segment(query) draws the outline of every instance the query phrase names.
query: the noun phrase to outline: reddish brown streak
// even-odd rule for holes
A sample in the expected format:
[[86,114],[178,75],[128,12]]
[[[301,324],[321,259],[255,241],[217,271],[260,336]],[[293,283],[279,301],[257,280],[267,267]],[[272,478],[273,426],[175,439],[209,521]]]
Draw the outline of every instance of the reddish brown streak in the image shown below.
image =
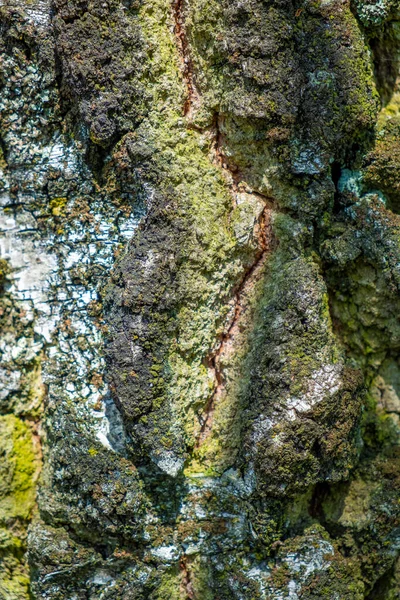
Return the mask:
[[192,585],[190,572],[188,566],[187,561],[187,557],[183,556],[180,561],[180,569],[182,573],[181,587],[181,591],[185,594],[185,600],[194,600],[195,598],[194,590]]
[[188,40],[186,34],[183,5],[185,0],[174,0],[172,4],[174,23],[174,32],[177,39],[178,47],[182,65],[182,72],[187,88],[187,95],[183,109],[184,114],[185,116],[189,114],[197,96],[197,94],[194,82],[194,75],[192,61],[190,57]]
[[253,263],[246,271],[235,293],[235,304],[232,318],[228,327],[222,336],[217,348],[207,360],[209,367],[214,370],[216,383],[213,393],[205,407],[204,416],[199,435],[196,442],[196,449],[200,446],[203,441],[211,431],[216,401],[223,391],[225,386],[221,364],[220,363],[221,357],[229,348],[232,344],[235,332],[238,327],[239,320],[244,311],[243,300],[249,289],[257,280],[271,248],[271,230],[269,214],[269,207],[266,206],[260,216],[258,223],[258,249]]
[[[258,247],[253,264],[247,269],[235,292],[235,304],[232,318],[227,329],[221,337],[217,347],[206,360],[209,367],[214,371],[216,384],[212,395],[206,405],[200,431],[195,446],[199,447],[211,429],[216,401],[223,391],[225,386],[220,359],[232,343],[235,331],[243,311],[242,301],[249,287],[253,285],[265,261],[269,248],[270,234],[269,211],[267,205],[260,216],[258,223]],[[190,55],[188,38],[186,32],[184,14],[184,0],[173,0],[172,5],[174,24],[174,32],[177,39],[177,43],[182,65],[182,72],[187,88],[187,95],[183,110],[185,116],[190,114],[191,110],[198,100],[198,95],[195,84],[193,65]],[[239,190],[239,185],[242,179],[239,170],[227,160],[222,151],[223,143],[223,137],[220,130],[220,119],[217,114],[213,127],[215,135],[214,149],[215,155],[215,162],[219,165],[223,172],[229,176],[229,183],[234,201],[235,195]],[[253,193],[266,201],[265,196]]]

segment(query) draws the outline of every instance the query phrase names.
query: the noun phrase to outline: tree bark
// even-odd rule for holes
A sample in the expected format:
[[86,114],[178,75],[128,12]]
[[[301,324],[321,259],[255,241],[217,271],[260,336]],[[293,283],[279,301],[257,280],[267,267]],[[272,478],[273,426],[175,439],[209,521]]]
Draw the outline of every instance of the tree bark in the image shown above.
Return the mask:
[[400,357],[400,7],[396,0],[0,0],[0,326],[0,599],[297,600],[394,600],[400,597]]

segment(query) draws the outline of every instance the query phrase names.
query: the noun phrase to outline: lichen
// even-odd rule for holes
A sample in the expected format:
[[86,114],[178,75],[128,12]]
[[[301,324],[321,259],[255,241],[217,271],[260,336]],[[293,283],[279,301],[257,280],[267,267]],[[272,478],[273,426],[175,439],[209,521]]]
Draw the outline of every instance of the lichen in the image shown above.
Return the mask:
[[1,558],[0,581],[0,594],[12,600],[21,600],[29,598],[29,572],[25,557],[26,545],[27,526],[35,509],[36,489],[36,482],[40,465],[37,444],[36,449],[33,433],[31,427],[20,419],[12,415],[0,416],[0,449],[2,457],[0,495],[0,552]]
[[[101,3],[90,0],[24,0],[17,6],[7,0],[1,7],[1,246],[0,278],[2,342],[1,404],[4,450],[4,480],[0,487],[1,551],[5,597],[27,597],[26,528],[30,520],[29,557],[32,594],[37,598],[186,599],[372,598],[397,593],[400,382],[398,359],[399,222],[397,217],[398,13],[396,3],[337,0],[281,3],[270,0],[111,0]],[[38,432],[42,437],[44,461],[36,512],[35,499],[39,461]]]

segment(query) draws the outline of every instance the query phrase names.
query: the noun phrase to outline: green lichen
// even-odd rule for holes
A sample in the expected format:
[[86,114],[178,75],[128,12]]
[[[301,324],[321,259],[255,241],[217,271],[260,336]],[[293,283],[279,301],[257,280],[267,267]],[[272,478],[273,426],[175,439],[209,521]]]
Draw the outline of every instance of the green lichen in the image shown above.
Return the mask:
[[4,290],[4,284],[8,275],[10,274],[11,270],[9,264],[5,259],[1,259],[0,262],[0,290],[3,294]]
[[[150,321],[149,336],[157,335],[157,339],[137,340],[151,353],[148,374],[151,392],[144,401],[143,387],[140,393],[143,406],[151,401],[153,411],[141,410],[141,432],[147,431],[141,441],[153,448],[160,446],[155,456],[161,456],[163,451],[172,451],[175,457],[185,459],[188,448],[193,447],[200,427],[197,413],[201,413],[213,392],[215,384],[213,371],[206,364],[207,355],[212,353],[215,341],[223,332],[229,309],[229,302],[246,266],[250,264],[256,249],[250,222],[249,241],[241,246],[236,236],[232,217],[234,210],[232,197],[221,171],[211,162],[212,141],[206,133],[202,135],[188,127],[182,113],[186,91],[179,65],[179,60],[168,3],[161,1],[150,5],[144,3],[140,12],[142,30],[152,51],[150,64],[151,78],[147,75],[147,88],[153,99],[151,111],[132,139],[136,147],[145,144],[154,150],[152,169],[157,171],[157,190],[167,204],[159,209],[171,225],[171,237],[162,245],[168,244],[170,258],[167,266],[174,284],[165,307],[145,307],[150,295],[158,302],[164,293],[166,283],[161,275],[158,289],[151,283],[151,292],[144,291],[142,314]],[[114,375],[121,383],[121,390],[132,385],[132,374],[119,371]],[[133,257],[129,256],[117,266],[115,280],[122,276]],[[154,248],[154,270],[160,270],[159,259],[162,251]],[[135,415],[137,408],[121,403],[127,414]],[[252,198],[244,195],[243,202],[252,211]],[[143,247],[147,243],[141,232]]]
[[39,466],[38,456],[31,428],[25,423],[13,415],[0,416],[0,449],[2,456],[0,494],[0,554],[1,558],[0,581],[0,593],[11,600],[21,600],[29,598],[29,576],[24,554],[26,550],[26,530],[35,508],[36,488],[36,482]]
[[[363,371],[368,392],[365,398],[360,433],[361,444],[359,462],[354,467],[347,482],[321,491],[320,518],[329,531],[335,532],[341,553],[352,555],[359,567],[367,598],[379,597],[390,579],[395,557],[389,549],[390,531],[397,527],[398,520],[397,481],[399,432],[397,410],[397,383],[399,367],[396,356],[398,341],[397,305],[399,280],[398,275],[398,217],[386,209],[380,196],[371,193],[358,200],[353,191],[344,192],[339,198],[344,206],[328,227],[328,235],[323,244],[323,255],[326,260],[326,275],[335,330],[345,346],[350,361]],[[381,118],[384,123],[387,117],[384,111]]]
[[167,573],[162,576],[159,587],[157,588],[156,592],[151,595],[151,600],[182,600],[187,596],[182,581],[182,573],[178,566],[171,571],[167,571]]
[[397,0],[382,0],[379,2],[375,2],[372,0],[355,0],[355,4],[358,12],[359,17],[365,25],[374,27],[382,25],[386,20],[395,14],[398,11]]
[[366,189],[377,190],[383,193],[387,201],[387,207],[397,213],[400,211],[400,186],[399,182],[400,166],[400,94],[396,93],[392,98],[390,102],[381,112],[378,120],[376,141],[373,149],[367,155],[365,159],[365,167],[363,184]]
[[206,110],[216,112],[215,123],[218,130],[222,153],[227,164],[252,187],[269,196],[274,196],[281,206],[289,207],[304,217],[314,215],[330,203],[330,163],[345,160],[343,150],[350,141],[364,146],[372,132],[378,106],[378,98],[374,82],[371,57],[348,2],[307,2],[296,10],[290,5],[284,6],[250,0],[244,4],[198,0],[191,3],[186,15],[186,25],[191,46],[190,54],[200,95],[198,112],[201,120]]

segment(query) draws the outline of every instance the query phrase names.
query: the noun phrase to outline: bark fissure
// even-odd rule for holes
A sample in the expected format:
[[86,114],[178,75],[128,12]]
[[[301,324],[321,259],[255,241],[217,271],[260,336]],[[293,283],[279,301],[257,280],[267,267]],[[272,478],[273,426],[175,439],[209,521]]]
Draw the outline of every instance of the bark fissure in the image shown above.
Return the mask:
[[190,571],[188,564],[188,560],[185,555],[180,559],[181,581],[181,589],[182,597],[186,600],[195,600],[195,595],[193,587],[192,579]]
[[[217,112],[211,129],[214,140],[213,144],[214,162],[221,170],[227,182],[233,201],[233,208],[237,207],[237,194],[242,191],[246,191],[259,198],[266,204],[254,228],[258,228],[258,248],[254,261],[245,272],[234,294],[234,303],[233,314],[227,329],[218,342],[216,349],[205,360],[207,365],[214,373],[215,386],[212,394],[206,404],[203,414],[198,416],[201,427],[195,443],[195,449],[200,446],[211,430],[216,403],[225,390],[225,382],[221,360],[222,355],[232,350],[234,335],[243,312],[243,299],[254,284],[265,262],[270,247],[271,235],[268,214],[270,199],[261,193],[249,189],[242,177],[238,168],[230,163],[222,150],[223,138],[220,125],[221,117]],[[187,97],[184,107],[185,117],[189,114],[198,100],[198,94],[195,87],[192,61],[190,57],[189,46],[185,28],[184,13],[184,0],[175,0],[172,5],[175,26],[174,30],[183,67],[182,71],[187,88]]]
[[211,432],[216,405],[225,390],[226,383],[224,375],[224,369],[221,363],[222,357],[233,350],[235,335],[238,331],[241,318],[246,310],[245,299],[261,275],[264,266],[272,247],[272,238],[270,218],[270,208],[267,204],[263,210],[255,226],[257,228],[258,248],[254,261],[245,272],[234,294],[235,300],[232,317],[226,330],[221,337],[215,350],[205,359],[209,368],[214,371],[215,387],[205,407],[203,414],[200,418],[201,428],[196,443],[197,449]]
[[177,40],[177,44],[182,66],[181,66],[183,78],[187,88],[187,96],[184,104],[183,111],[185,116],[190,116],[191,113],[198,100],[198,95],[195,84],[192,60],[190,56],[189,47],[186,31],[184,11],[184,0],[174,0],[172,4],[174,27],[174,32]]

